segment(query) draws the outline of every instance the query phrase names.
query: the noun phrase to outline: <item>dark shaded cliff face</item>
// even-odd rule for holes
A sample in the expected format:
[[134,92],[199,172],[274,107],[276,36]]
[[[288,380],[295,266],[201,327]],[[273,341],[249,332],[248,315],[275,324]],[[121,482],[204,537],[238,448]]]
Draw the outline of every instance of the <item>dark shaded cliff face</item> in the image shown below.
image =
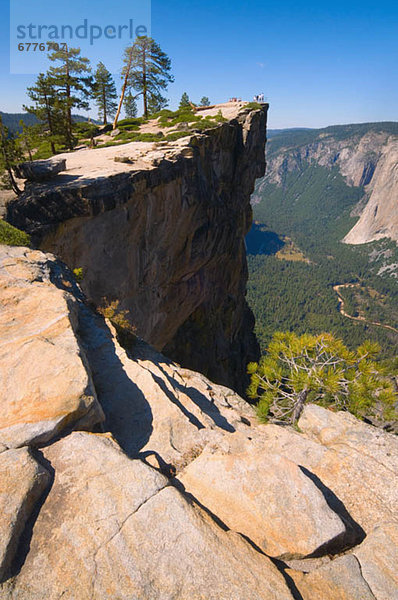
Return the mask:
[[[119,165],[120,172],[101,173],[89,172],[83,176],[67,174],[57,176],[50,184],[30,184],[23,195],[9,205],[7,218],[10,223],[29,232],[40,247],[56,254],[72,268],[83,268],[82,288],[89,299],[97,305],[117,300],[144,339],[184,366],[202,372],[218,383],[222,383],[242,392],[246,384],[245,374],[247,361],[258,359],[259,348],[253,332],[254,318],[245,300],[247,271],[244,237],[250,228],[252,220],[250,198],[256,178],[263,176],[265,169],[264,149],[266,138],[266,106],[261,110],[240,112],[234,119],[213,130],[182,139],[166,146],[147,144],[130,144],[144,150],[145,165],[137,160]],[[120,147],[105,150],[118,153]]]

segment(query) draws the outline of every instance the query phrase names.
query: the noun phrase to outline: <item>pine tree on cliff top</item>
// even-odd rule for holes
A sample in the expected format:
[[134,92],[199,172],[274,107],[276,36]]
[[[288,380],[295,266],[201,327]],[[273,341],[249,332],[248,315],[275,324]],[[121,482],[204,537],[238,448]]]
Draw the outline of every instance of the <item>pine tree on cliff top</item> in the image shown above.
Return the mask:
[[149,115],[155,114],[159,112],[168,106],[168,100],[165,98],[160,94],[153,94],[149,97],[148,102],[148,111]]
[[36,116],[41,126],[42,132],[46,137],[50,144],[52,153],[55,154],[55,142],[56,136],[59,131],[62,118],[56,97],[56,93],[50,77],[46,74],[40,73],[37,79],[35,85],[27,88],[27,94],[34,104],[30,106],[23,106],[24,111]]
[[174,81],[171,71],[171,62],[168,56],[162,51],[160,47],[153,39],[146,36],[139,36],[131,47],[126,48],[124,55],[124,61],[125,65],[122,71],[123,83],[119,105],[113,126],[116,128],[124,98],[127,90],[131,89],[136,91],[135,99],[142,95],[144,108],[144,116],[148,118],[149,110],[149,102],[156,98],[159,103],[160,100],[165,101],[161,93],[167,89],[168,84]]
[[129,94],[125,96],[123,106],[124,104],[124,110],[127,118],[133,118],[137,117],[138,109],[136,100],[132,94]]
[[15,180],[12,168],[24,158],[21,150],[14,138],[3,124],[2,118],[0,114],[0,164],[1,182],[3,186],[8,188],[11,187],[15,193],[19,195],[21,192]]
[[182,95],[179,105],[180,110],[181,109],[184,108],[188,108],[191,106],[189,97],[187,93],[185,91]]
[[89,59],[80,56],[80,48],[69,48],[66,50],[58,50],[49,54],[49,60],[58,64],[58,66],[51,67],[48,72],[49,81],[56,91],[57,101],[65,119],[65,132],[66,144],[69,149],[73,149],[72,112],[73,108],[85,109],[89,108],[88,100],[92,92],[92,79],[87,75],[90,71],[89,63]]
[[116,101],[117,95],[115,83],[110,72],[106,68],[102,62],[99,62],[96,70],[94,76],[93,96],[98,109],[98,117],[102,120],[104,125],[106,125],[108,117],[111,117],[115,115],[117,109],[117,105]]
[[18,140],[19,145],[24,153],[28,153],[27,154],[31,162],[33,159],[32,150],[40,144],[42,136],[41,135],[41,128],[40,124],[28,126],[25,122],[21,119],[19,123],[22,130],[18,135],[17,142]]

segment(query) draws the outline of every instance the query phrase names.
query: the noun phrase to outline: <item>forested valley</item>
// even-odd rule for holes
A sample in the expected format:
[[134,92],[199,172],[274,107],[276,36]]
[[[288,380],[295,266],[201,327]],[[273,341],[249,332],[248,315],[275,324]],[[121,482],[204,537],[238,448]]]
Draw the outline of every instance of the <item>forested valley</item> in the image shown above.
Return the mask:
[[[312,162],[284,174],[282,185],[260,180],[253,197],[254,224],[246,239],[249,269],[248,300],[256,319],[256,333],[263,351],[266,347],[275,331],[293,331],[298,334],[330,332],[341,338],[349,347],[354,348],[367,339],[379,342],[383,358],[393,358],[397,355],[398,335],[393,329],[398,327],[398,281],[396,277],[398,254],[396,243],[386,239],[358,246],[351,246],[341,241],[358,219],[350,215],[364,193],[363,188],[348,186],[337,167],[327,168]],[[270,151],[275,153],[291,139],[310,138],[311,132],[279,132],[272,140]],[[341,313],[341,301],[333,286],[355,284],[340,289],[346,313],[357,318],[351,319]],[[376,322],[393,327],[390,329],[371,324]]]

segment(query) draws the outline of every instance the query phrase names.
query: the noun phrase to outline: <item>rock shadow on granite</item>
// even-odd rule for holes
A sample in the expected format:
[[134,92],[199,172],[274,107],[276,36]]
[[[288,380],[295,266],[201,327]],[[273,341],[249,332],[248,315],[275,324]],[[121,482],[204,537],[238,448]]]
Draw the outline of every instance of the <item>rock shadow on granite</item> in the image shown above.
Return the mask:
[[111,332],[101,317],[93,316],[86,305],[82,305],[79,316],[79,334],[83,342],[84,352],[87,357],[98,399],[105,415],[104,430],[110,432],[125,453],[131,458],[138,458],[141,449],[148,443],[153,431],[153,417],[151,407],[143,393],[126,372],[123,364],[118,355],[114,339]]
[[[336,548],[328,548],[330,554],[337,554],[350,548],[360,544],[365,538],[366,534],[362,527],[356,522],[350,514],[342,501],[336,496],[334,492],[321,481],[319,477],[303,466],[299,465],[300,469],[313,483],[320,491],[324,497],[326,502],[331,510],[332,510],[338,515],[345,525],[346,529],[346,533],[342,539],[337,540]],[[315,553],[307,558],[321,556],[324,548],[320,547]]]
[[4,577],[0,580],[0,584],[5,583],[6,581],[15,577],[19,574],[25,562],[29,552],[35,524],[42,508],[53,486],[55,476],[55,472],[50,462],[46,460],[41,451],[37,448],[30,447],[30,451],[33,457],[39,464],[45,468],[49,475],[49,480],[44,490],[36,502],[32,511],[25,524],[25,526],[18,542],[18,546],[12,562]]

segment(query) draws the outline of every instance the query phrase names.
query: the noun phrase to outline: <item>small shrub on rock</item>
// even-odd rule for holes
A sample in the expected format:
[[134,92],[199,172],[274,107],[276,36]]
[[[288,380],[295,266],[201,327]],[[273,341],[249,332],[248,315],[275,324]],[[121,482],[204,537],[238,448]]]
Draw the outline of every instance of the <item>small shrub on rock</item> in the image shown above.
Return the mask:
[[0,218],[0,244],[6,244],[12,246],[30,246],[30,236],[26,233],[14,227],[5,221]]
[[83,268],[75,268],[74,270],[73,268],[73,273],[74,277],[77,282],[81,282],[83,279],[84,275]]
[[124,348],[129,349],[133,346],[136,341],[136,327],[128,320],[128,311],[119,308],[119,300],[116,300],[109,302],[104,298],[103,306],[98,308],[98,312],[105,318],[109,320],[116,329],[117,337],[119,342]]

